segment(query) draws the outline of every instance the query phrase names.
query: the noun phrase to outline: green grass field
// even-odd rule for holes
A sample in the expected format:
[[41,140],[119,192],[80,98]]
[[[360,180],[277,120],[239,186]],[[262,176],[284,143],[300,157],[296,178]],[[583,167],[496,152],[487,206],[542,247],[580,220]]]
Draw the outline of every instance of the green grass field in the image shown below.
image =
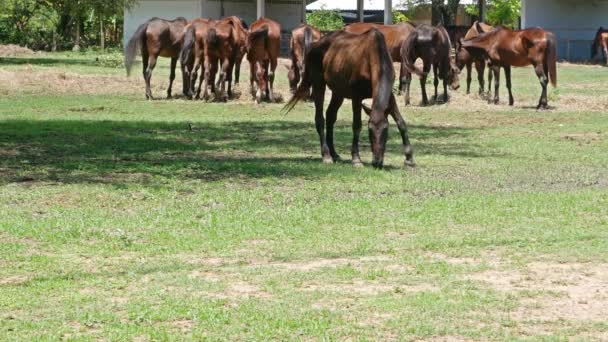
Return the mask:
[[[362,133],[363,170],[350,166],[351,119],[347,102],[342,108],[337,125],[336,146],[345,161],[332,165],[322,165],[311,103],[301,104],[291,113],[283,116],[280,104],[254,105],[247,91],[245,74],[240,98],[226,104],[178,100],[145,102],[140,73],[126,80],[124,71],[98,61],[91,55],[59,54],[0,59],[0,340],[300,340],[608,340],[608,82],[608,69],[594,66],[559,65],[559,88],[550,90],[550,112],[534,111],[541,90],[531,67],[514,70],[515,108],[506,107],[504,86],[501,106],[489,105],[477,96],[454,92],[449,105],[400,107],[408,122],[418,165],[415,169],[404,169],[400,138],[392,121],[384,171],[372,170],[367,132]],[[153,77],[155,96],[164,96],[168,71],[165,60]],[[285,68],[279,68],[278,90],[287,99]],[[419,86],[414,81],[413,102],[420,101]]]

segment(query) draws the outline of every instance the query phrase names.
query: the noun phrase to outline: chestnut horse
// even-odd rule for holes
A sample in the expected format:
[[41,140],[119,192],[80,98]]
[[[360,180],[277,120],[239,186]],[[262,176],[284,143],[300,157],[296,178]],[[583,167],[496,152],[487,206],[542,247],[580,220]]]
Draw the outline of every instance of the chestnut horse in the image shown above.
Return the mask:
[[[205,75],[205,42],[209,31],[213,25],[213,19],[197,18],[188,25],[185,30],[184,39],[181,54],[181,62],[185,79],[188,86],[186,94],[187,98],[192,98],[196,90],[196,98],[200,98],[200,94],[202,89],[202,85]],[[198,72],[201,67],[203,67],[198,90],[196,88],[196,84]],[[214,84],[212,81],[212,91],[215,91]]]
[[[246,46],[247,43],[248,27],[244,20],[236,16],[231,16],[221,19],[222,22],[226,22],[232,25],[234,29],[235,40],[237,45],[237,49],[235,50],[234,65],[234,83],[235,85],[239,84],[240,76],[240,72],[242,61],[244,57],[247,53]],[[232,78],[232,69],[228,79],[231,83]]]
[[608,66],[608,29],[604,29],[603,27],[600,27],[596,34],[594,41],[591,48],[591,58],[594,59],[598,53],[598,51],[600,48],[603,50],[604,56],[606,59],[606,63]]
[[[228,97],[232,95],[231,73],[235,62],[237,46],[233,25],[226,21],[204,20],[199,21],[195,21],[187,30],[183,49],[184,55],[188,54],[194,44],[194,53],[193,72],[195,76],[202,63],[203,64],[202,75],[202,84],[200,88],[197,92],[197,96],[200,97],[201,88],[203,93],[203,99],[208,99],[208,88],[209,84],[213,85],[218,69],[218,62],[221,68],[220,76],[216,85],[211,87],[215,90],[219,88],[219,94],[216,93],[216,97],[222,101],[226,101]],[[227,93],[226,86],[227,81],[229,83]]]
[[[406,123],[400,113],[392,90],[395,74],[390,54],[383,35],[378,29],[372,29],[365,33],[353,34],[340,30],[327,35],[311,45],[305,58],[305,71],[303,79],[296,92],[284,108],[288,112],[300,101],[308,99],[311,86],[315,105],[315,114],[316,128],[320,139],[323,161],[331,164],[341,157],[335,152],[333,133],[338,111],[345,98],[352,99],[353,124],[352,162],[354,166],[363,166],[359,154],[359,138],[362,126],[361,117],[362,109],[369,110],[368,128],[373,156],[373,167],[382,169],[388,133],[388,124],[387,115],[391,115],[397,123],[405,147],[406,165],[414,165],[413,151],[409,141]],[[323,108],[326,87],[330,88],[332,95],[324,123]],[[373,98],[372,109],[363,107],[362,99]]]
[[[422,92],[422,103],[428,106],[428,99],[426,91],[426,78],[432,66],[434,75],[435,98],[438,98],[438,90],[439,78],[443,80],[444,94],[444,102],[448,102],[448,82],[452,89],[457,90],[459,87],[458,69],[452,61],[451,56],[451,44],[449,36],[447,32],[443,26],[435,27],[427,25],[419,25],[403,44],[401,48],[402,62],[402,74],[404,74],[405,92],[405,104],[410,105],[410,95],[411,73],[414,73],[420,77],[420,81]],[[423,59],[423,70],[421,70],[414,65],[418,58]]]
[[257,85],[257,91],[255,97],[256,103],[260,103],[264,97],[274,103],[274,85],[275,73],[278,62],[278,58],[280,51],[281,27],[279,23],[267,18],[261,18],[251,24],[250,31],[247,40],[247,56],[250,66],[250,83],[252,95],[254,92],[254,81]]
[[462,46],[475,58],[488,58],[495,78],[495,90],[494,103],[499,104],[500,67],[504,67],[507,86],[509,93],[509,106],[514,104],[511,88],[511,66],[520,67],[533,65],[542,87],[542,92],[537,109],[547,109],[547,86],[550,81],[553,86],[557,87],[557,42],[554,34],[539,28],[530,28],[516,31],[503,27],[499,27],[470,40],[461,41]]
[[317,29],[309,25],[301,24],[292,30],[292,36],[290,42],[290,49],[291,65],[289,68],[288,77],[291,93],[294,94],[303,75],[305,70],[304,63],[304,57],[306,54],[306,48],[310,46],[311,43],[317,41],[321,38],[321,32]]
[[[172,87],[175,77],[175,71],[180,53],[185,28],[188,22],[185,18],[180,17],[170,21],[158,18],[152,18],[145,23],[139,26],[125,48],[125,63],[127,75],[130,75],[138,48],[141,52],[143,64],[143,75],[146,85],[146,99],[153,99],[150,82],[151,82],[152,73],[155,67],[159,56],[164,57],[171,58],[170,84],[167,92],[168,98],[172,98]],[[184,81],[184,94],[188,90]]]
[[[384,36],[393,62],[401,63],[402,60],[401,49],[402,44],[415,29],[414,25],[410,23],[403,23],[391,25],[383,25],[371,23],[354,23],[345,27],[345,31],[358,34],[363,33],[372,28],[378,29]],[[401,93],[403,86],[403,80],[405,75],[400,74],[399,81],[399,93]],[[403,72],[402,68],[399,72]]]
[[[476,37],[483,33],[488,32],[495,28],[484,23],[475,21],[475,23],[469,28],[464,36],[452,41],[456,46],[456,64],[461,71],[465,66],[467,70],[467,88],[466,93],[470,95],[470,88],[472,80],[472,66],[474,63],[477,72],[479,85],[479,94],[482,95],[485,90],[485,84],[484,75],[487,62],[483,59],[474,58],[466,49],[462,49],[460,45],[461,39],[471,39]],[[492,74],[492,70],[488,67],[488,93],[491,93]]]

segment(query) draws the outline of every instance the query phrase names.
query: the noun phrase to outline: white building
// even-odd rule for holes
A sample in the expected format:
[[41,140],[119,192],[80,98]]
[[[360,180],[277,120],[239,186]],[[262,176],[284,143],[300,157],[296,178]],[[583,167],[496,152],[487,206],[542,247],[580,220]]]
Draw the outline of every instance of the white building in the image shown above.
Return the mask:
[[572,61],[588,60],[590,56],[590,47],[599,26],[608,27],[608,0],[522,0],[522,27],[541,27],[554,33],[558,40],[558,55],[560,59]]

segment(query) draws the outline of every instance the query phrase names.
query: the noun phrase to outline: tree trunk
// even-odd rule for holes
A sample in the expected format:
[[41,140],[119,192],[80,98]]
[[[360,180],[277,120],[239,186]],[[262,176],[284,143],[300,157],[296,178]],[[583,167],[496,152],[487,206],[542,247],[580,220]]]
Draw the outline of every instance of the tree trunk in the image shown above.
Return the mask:
[[57,38],[58,34],[55,30],[53,33],[52,40],[52,46],[51,48],[52,52],[56,52],[57,50]]
[[105,49],[105,38],[104,23],[103,16],[100,16],[100,47],[103,52]]
[[431,24],[434,26],[442,23],[443,21],[443,14],[442,14],[444,3],[443,5],[443,0],[432,0],[431,6],[432,8],[432,13]]
[[458,13],[458,11],[460,4],[459,5],[460,0],[448,0],[448,2],[446,10],[446,14],[444,17],[444,25],[454,25],[456,24],[456,20]]
[[79,51],[80,49],[80,38],[81,32],[80,17],[76,18],[76,31],[74,43],[73,51]]
[[478,5],[479,17],[479,21],[481,22],[485,22],[486,13],[485,12],[486,8],[485,4],[485,0],[479,0]]

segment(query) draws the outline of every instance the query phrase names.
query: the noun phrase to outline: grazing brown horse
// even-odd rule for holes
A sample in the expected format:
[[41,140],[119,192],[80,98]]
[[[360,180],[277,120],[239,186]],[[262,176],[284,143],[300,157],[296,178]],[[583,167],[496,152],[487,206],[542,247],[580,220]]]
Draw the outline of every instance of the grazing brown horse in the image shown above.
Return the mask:
[[[209,31],[213,25],[213,20],[203,18],[199,18],[192,21],[185,29],[183,44],[181,54],[181,62],[185,79],[187,84],[186,96],[191,99],[194,95],[196,90],[196,98],[200,98],[200,94],[202,89],[202,85],[205,75],[205,44]],[[198,72],[202,66],[200,83],[197,91],[196,84]],[[215,91],[214,84],[212,81],[212,91]]]
[[[237,46],[233,25],[225,21],[205,20],[196,21],[187,29],[182,56],[194,53],[193,72],[195,76],[202,63],[203,64],[202,77],[202,84],[200,88],[197,92],[197,97],[200,97],[201,88],[203,93],[203,99],[208,99],[208,88],[209,84],[213,85],[218,69],[218,62],[221,68],[220,76],[216,85],[212,88],[214,90],[219,88],[219,94],[216,93],[216,97],[223,101],[227,100],[228,96],[232,96],[232,85],[230,81],[232,69],[235,61]],[[227,81],[229,83],[227,93],[226,86]],[[196,78],[192,79],[193,83]]]
[[251,25],[247,41],[247,56],[250,66],[250,83],[252,95],[254,92],[254,82],[257,84],[256,103],[260,103],[264,97],[272,103],[274,100],[274,85],[275,73],[278,62],[278,58],[280,51],[281,27],[279,23],[267,18],[260,18]]
[[[235,85],[239,84],[240,76],[240,70],[243,59],[247,52],[246,47],[247,43],[248,27],[244,20],[236,16],[228,16],[230,17],[223,18],[221,22],[226,22],[232,25],[234,29],[235,40],[237,45],[237,49],[235,49],[234,66],[234,83]],[[232,71],[228,76],[229,85],[232,80]]]
[[600,48],[603,50],[604,56],[606,59],[606,63],[608,66],[608,29],[604,29],[603,27],[600,27],[596,34],[594,41],[591,48],[591,58],[594,59],[598,53],[598,51]]
[[[414,73],[419,76],[422,90],[422,103],[428,106],[428,99],[426,91],[426,78],[432,66],[434,75],[435,99],[438,95],[438,78],[443,79],[444,93],[444,102],[448,102],[448,94],[447,90],[449,82],[451,88],[455,90],[459,89],[458,69],[452,61],[451,56],[451,43],[447,31],[442,26],[436,27],[425,25],[419,25],[403,44],[401,48],[403,74],[405,75],[405,103],[407,106],[410,102],[410,95],[411,73]],[[419,57],[423,60],[423,70],[418,69],[414,64]]]
[[[383,25],[371,23],[354,23],[345,27],[345,31],[353,33],[360,34],[368,31],[369,29],[374,28],[378,29],[384,36],[393,62],[401,63],[402,59],[401,50],[402,45],[411,33],[415,31],[415,26],[410,23],[403,23],[391,25]],[[401,92],[403,87],[403,80],[405,75],[400,74],[399,81],[399,92]],[[399,70],[403,73],[403,68]]]
[[306,54],[306,48],[309,47],[312,42],[318,41],[321,37],[321,32],[317,29],[309,25],[301,24],[292,30],[292,35],[290,43],[290,49],[291,65],[289,69],[288,76],[291,92],[294,94],[303,75],[305,70],[304,61],[304,57]]
[[[483,33],[488,32],[494,29],[492,26],[476,21],[467,31],[463,37],[460,37],[456,40],[452,40],[456,46],[456,64],[461,71],[465,66],[467,70],[467,88],[466,93],[470,95],[470,88],[472,80],[472,66],[474,63],[478,75],[479,89],[479,94],[482,95],[485,90],[485,84],[484,75],[487,62],[482,59],[474,58],[466,49],[462,49],[460,45],[461,40],[473,39]],[[492,70],[488,68],[488,93],[491,93]]]
[[[406,165],[414,165],[413,151],[409,141],[406,122],[400,114],[392,89],[395,76],[393,65],[384,37],[378,29],[372,29],[362,34],[353,34],[340,30],[327,35],[311,45],[305,58],[305,72],[303,79],[296,92],[284,108],[289,112],[298,102],[309,98],[311,86],[315,105],[315,114],[316,128],[320,138],[323,161],[331,164],[340,158],[334,147],[333,133],[338,111],[345,98],[352,99],[353,124],[352,162],[354,166],[363,166],[359,154],[359,138],[362,126],[361,117],[363,99],[373,98],[372,107],[369,111],[370,118],[368,124],[369,134],[373,155],[373,167],[382,168],[388,133],[388,117],[389,113],[396,121],[405,147]],[[326,87],[330,88],[332,95],[324,123],[323,108]]]
[[[157,62],[158,56],[171,58],[170,84],[167,93],[169,99],[172,95],[172,87],[175,76],[176,65],[179,57],[185,28],[188,22],[185,18],[179,17],[172,21],[157,18],[153,18],[138,27],[136,31],[125,48],[125,64],[128,76],[130,73],[138,49],[140,49],[143,63],[143,74],[146,85],[146,99],[153,99],[150,85],[152,74]],[[186,82],[184,82],[184,94],[186,91]]]
[[503,27],[499,27],[470,40],[462,40],[461,45],[476,58],[486,58],[490,60],[490,64],[494,73],[495,89],[494,103],[499,104],[500,67],[504,67],[507,86],[509,93],[509,106],[514,104],[511,88],[511,66],[520,67],[533,65],[542,87],[542,92],[537,109],[547,109],[547,86],[550,81],[553,86],[557,86],[557,41],[553,34],[540,28],[530,28],[516,31]]

